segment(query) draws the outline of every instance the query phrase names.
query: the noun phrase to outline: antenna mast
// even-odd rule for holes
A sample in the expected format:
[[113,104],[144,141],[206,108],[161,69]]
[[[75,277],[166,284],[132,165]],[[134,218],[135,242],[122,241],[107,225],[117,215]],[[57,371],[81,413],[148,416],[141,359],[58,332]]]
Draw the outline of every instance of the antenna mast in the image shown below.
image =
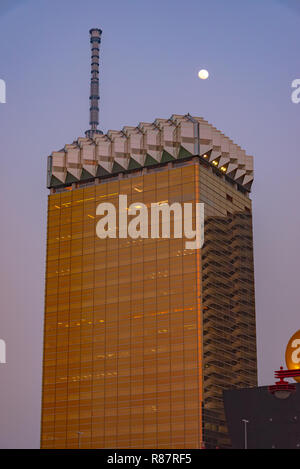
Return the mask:
[[100,100],[99,91],[99,59],[100,47],[102,31],[101,29],[94,28],[90,30],[91,56],[91,72],[90,95],[90,129],[85,132],[86,137],[92,138],[96,134],[103,134],[102,130],[98,130],[99,120],[99,98]]

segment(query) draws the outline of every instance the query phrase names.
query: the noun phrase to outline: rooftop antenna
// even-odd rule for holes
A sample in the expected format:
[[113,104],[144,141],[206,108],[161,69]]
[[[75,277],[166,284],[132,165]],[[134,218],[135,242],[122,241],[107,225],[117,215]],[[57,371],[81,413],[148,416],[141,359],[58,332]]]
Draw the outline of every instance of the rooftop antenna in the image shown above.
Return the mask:
[[90,129],[85,132],[86,137],[91,138],[96,134],[103,134],[103,132],[97,128],[99,124],[99,62],[99,56],[101,39],[102,31],[101,29],[94,28],[90,30],[91,56],[91,73],[90,96]]

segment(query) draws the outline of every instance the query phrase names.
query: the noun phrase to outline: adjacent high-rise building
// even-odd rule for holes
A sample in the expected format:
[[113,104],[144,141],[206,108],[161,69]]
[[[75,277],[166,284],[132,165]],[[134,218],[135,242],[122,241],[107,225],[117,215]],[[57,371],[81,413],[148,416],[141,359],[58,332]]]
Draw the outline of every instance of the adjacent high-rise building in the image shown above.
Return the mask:
[[[103,134],[96,132],[80,138],[48,157],[48,184],[49,190],[46,283],[41,447],[48,448],[211,448],[229,446],[223,406],[223,389],[256,386],[256,342],[251,201],[249,195],[253,178],[253,160],[240,147],[203,119],[187,115],[177,115]],[[108,201],[117,207],[119,194],[127,195],[128,203],[142,204],[205,203],[205,237],[202,249],[186,249],[185,238],[112,238],[100,239],[96,232],[98,204]]]

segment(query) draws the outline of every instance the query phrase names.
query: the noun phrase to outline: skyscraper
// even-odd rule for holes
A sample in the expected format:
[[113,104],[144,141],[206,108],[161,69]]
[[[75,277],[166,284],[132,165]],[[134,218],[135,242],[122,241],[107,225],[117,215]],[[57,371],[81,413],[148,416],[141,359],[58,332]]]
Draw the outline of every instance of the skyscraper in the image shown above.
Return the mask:
[[[48,174],[49,194],[46,284],[42,427],[41,444],[43,448],[176,448],[226,447],[228,443],[222,399],[223,388],[256,386],[256,344],[251,203],[249,196],[253,176],[252,157],[202,118],[174,115],[169,119],[157,119],[153,124],[141,123],[137,126],[79,139],[49,157]],[[118,194],[127,194],[129,203],[144,203],[203,202],[205,206],[205,241],[202,249],[186,250],[183,239],[148,239],[115,238],[99,239],[96,234],[96,207],[101,202],[117,203]]]
[[[91,29],[91,62],[90,129],[81,137],[50,155],[48,161],[48,220],[41,447],[48,448],[180,448],[225,447],[229,445],[225,421],[222,393],[225,388],[256,386],[256,343],[251,202],[249,195],[253,179],[253,160],[237,145],[202,118],[177,115],[103,134],[99,129],[99,51],[101,29]],[[204,243],[201,249],[188,249],[184,237],[174,233],[176,214],[169,219],[170,237],[164,235],[165,221],[163,217],[155,222],[160,236],[153,237],[149,226],[142,236],[129,237],[119,228],[104,239],[98,236],[99,205],[105,203],[117,207],[120,194],[137,210],[155,207],[203,203],[205,208]],[[194,210],[188,217],[194,226],[199,223]]]

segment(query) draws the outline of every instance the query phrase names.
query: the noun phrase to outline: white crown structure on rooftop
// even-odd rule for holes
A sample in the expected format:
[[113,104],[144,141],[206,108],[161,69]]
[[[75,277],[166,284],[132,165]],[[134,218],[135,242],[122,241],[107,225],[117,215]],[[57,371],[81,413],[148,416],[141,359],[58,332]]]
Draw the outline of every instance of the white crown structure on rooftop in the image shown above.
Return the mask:
[[232,180],[250,191],[253,180],[253,157],[246,154],[243,149],[201,117],[194,117],[187,115],[172,115],[170,119],[157,119],[152,123],[141,122],[137,127],[126,126],[120,131],[109,130],[106,134],[95,134],[92,138],[80,137],[71,144],[66,144],[62,150],[53,152],[49,157],[48,166],[48,188],[57,187],[95,178],[103,178],[111,175],[173,161],[194,156],[202,156],[214,167],[220,170]]

